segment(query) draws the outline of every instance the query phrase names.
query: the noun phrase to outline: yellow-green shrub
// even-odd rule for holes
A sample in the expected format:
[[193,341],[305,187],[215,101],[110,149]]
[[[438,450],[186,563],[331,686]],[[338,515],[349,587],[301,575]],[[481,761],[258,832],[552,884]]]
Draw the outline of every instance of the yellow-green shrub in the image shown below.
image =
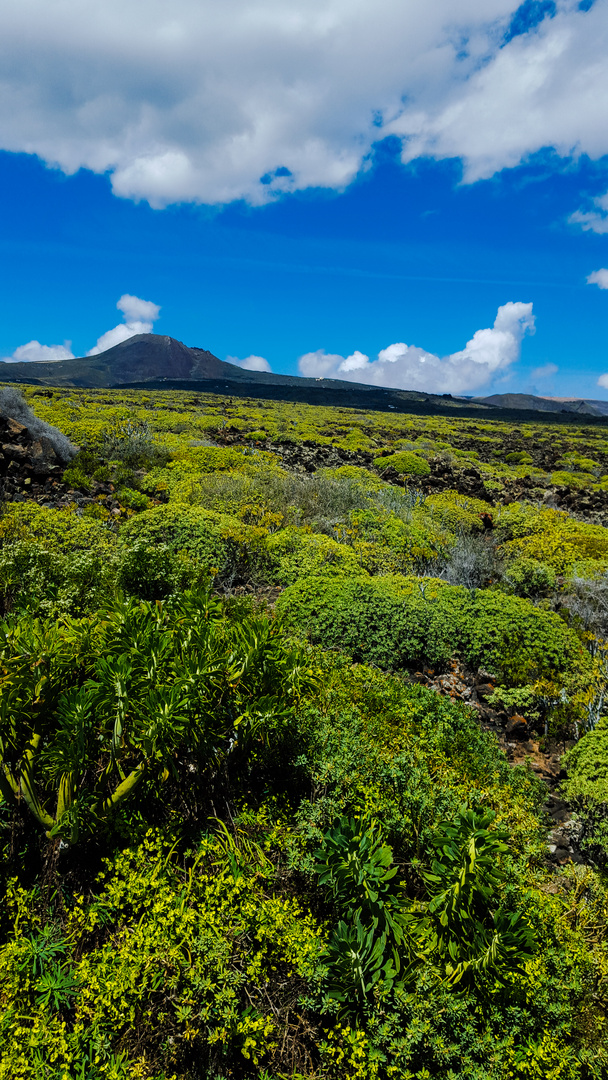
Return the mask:
[[199,506],[170,503],[147,510],[126,522],[121,528],[120,539],[122,548],[131,547],[135,544],[151,546],[164,545],[171,551],[184,553],[197,562],[198,566],[212,574],[232,574],[245,575],[254,573],[264,554],[265,530],[246,525],[234,517],[206,510]]
[[494,509],[492,505],[482,500],[469,496],[462,495],[455,491],[447,490],[438,493],[434,493],[427,497],[423,505],[423,512],[444,527],[456,533],[464,531],[480,531],[484,528],[480,515],[485,514],[493,515]]
[[374,465],[380,470],[385,470],[389,468],[394,468],[399,474],[415,477],[422,477],[430,475],[431,469],[428,463],[425,459],[414,453],[409,451],[401,451],[385,457],[380,457],[374,460]]
[[269,570],[272,580],[282,585],[289,585],[301,578],[313,575],[332,576],[360,576],[365,573],[362,569],[356,554],[350,546],[338,542],[325,535],[291,527],[288,527],[267,538],[266,547],[270,563]]
[[568,572],[581,559],[602,559],[608,556],[608,531],[599,526],[577,521],[564,512],[548,508],[540,508],[524,504],[514,503],[500,509],[498,516],[498,534],[500,539],[504,539],[503,552],[509,558],[527,557],[546,563],[558,573]]

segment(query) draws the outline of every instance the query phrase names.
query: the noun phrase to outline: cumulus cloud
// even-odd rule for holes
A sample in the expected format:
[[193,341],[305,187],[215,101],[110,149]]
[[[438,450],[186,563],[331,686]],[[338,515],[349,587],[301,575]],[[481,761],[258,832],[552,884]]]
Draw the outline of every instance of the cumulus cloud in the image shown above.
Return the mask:
[[587,284],[596,284],[601,289],[608,289],[608,269],[604,268],[601,268],[593,272],[587,277]]
[[608,373],[600,375],[597,381],[597,385],[604,388],[608,388]]
[[514,165],[546,145],[565,155],[586,153],[594,159],[608,153],[608,4],[600,0],[590,7],[575,0],[555,0],[555,4],[518,4],[512,0],[462,0],[456,5],[440,0],[289,0],[173,0],[170,8],[161,0],[65,0],[59,5],[37,0],[5,0],[0,7],[0,148],[33,154],[69,174],[83,167],[110,175],[116,194],[160,206],[185,200],[216,204],[242,198],[259,205],[284,192],[314,186],[342,189],[368,161],[374,143],[389,133],[402,139],[404,160],[423,155],[463,158],[468,181]]
[[116,304],[117,309],[123,312],[124,322],[107,331],[99,337],[95,346],[87,352],[87,356],[96,355],[138,334],[150,333],[153,328],[153,323],[159,318],[160,306],[150,301],[143,300],[130,294],[123,294]]
[[558,365],[549,362],[534,369],[531,373],[531,378],[542,379],[551,377],[559,371]]
[[242,360],[237,357],[227,356],[227,362],[239,367],[245,370],[257,372],[271,372],[272,370],[268,361],[263,357],[253,354]]
[[[117,302],[116,308],[123,313],[124,322],[109,330],[99,337],[95,346],[87,352],[87,356],[96,355],[137,334],[152,332],[154,322],[159,318],[160,306],[154,303],[129,294],[123,294]],[[45,362],[73,359],[74,355],[69,348],[71,342],[66,342],[62,345],[44,345],[35,340],[16,348],[12,356],[3,358],[5,362]],[[247,359],[263,359],[251,357]]]
[[496,374],[509,368],[519,359],[522,339],[528,333],[534,333],[534,317],[531,303],[509,302],[499,308],[492,328],[478,329],[463,350],[441,358],[416,346],[409,346],[402,342],[393,344],[380,351],[376,361],[357,351],[346,358],[320,350],[306,354],[299,359],[299,368],[302,375],[319,378],[328,377],[381,386],[438,393],[463,393],[477,390],[487,384]]
[[16,349],[12,356],[3,358],[4,362],[51,362],[74,358],[73,354],[68,347],[69,343],[64,343],[64,345],[55,345],[47,346],[42,344],[36,340],[32,340]]

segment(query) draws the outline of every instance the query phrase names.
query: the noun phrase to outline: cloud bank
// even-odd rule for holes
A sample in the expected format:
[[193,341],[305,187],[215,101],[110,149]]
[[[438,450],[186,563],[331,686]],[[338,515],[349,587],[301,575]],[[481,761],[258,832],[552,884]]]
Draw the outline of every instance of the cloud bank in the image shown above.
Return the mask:
[[[220,204],[239,198],[260,205],[283,192],[314,186],[341,189],[367,164],[374,143],[390,133],[401,140],[405,162],[421,155],[462,158],[469,182],[517,164],[545,146],[564,156],[586,154],[597,159],[608,152],[608,4],[603,0],[590,4],[571,0],[517,5],[513,0],[462,0],[456,5],[440,0],[293,0],[173,0],[170,9],[164,0],[64,0],[58,5],[39,0],[5,0],[0,7],[0,148],[30,153],[69,174],[82,167],[110,174],[115,194],[161,207],[180,200]],[[582,227],[595,228],[594,219],[586,218]]]
[[[130,294],[123,294],[117,302],[116,307],[123,312],[124,322],[107,331],[98,338],[95,346],[86,353],[87,357],[96,355],[137,334],[152,332],[154,322],[159,318],[160,306],[150,301],[143,300]],[[62,345],[42,345],[36,339],[18,347],[11,356],[2,358],[3,362],[48,362],[75,358],[69,347],[71,343],[67,342]]]
[[534,317],[531,303],[509,302],[499,307],[493,327],[477,330],[463,350],[442,358],[415,346],[409,346],[402,342],[393,344],[380,351],[376,360],[372,361],[367,355],[357,351],[347,357],[326,353],[322,350],[306,354],[299,359],[299,372],[305,376],[319,378],[333,378],[401,389],[410,389],[438,393],[463,393],[475,391],[487,385],[497,373],[506,371],[519,359],[522,339],[528,333],[534,333]]
[[226,359],[228,363],[231,363],[245,370],[257,372],[271,372],[272,370],[268,361],[263,357],[253,354],[242,360],[237,357],[229,356]]
[[11,357],[5,358],[6,362],[50,362],[75,358],[69,347],[67,342],[62,345],[55,345],[47,346],[42,344],[36,340],[33,340],[17,348]]

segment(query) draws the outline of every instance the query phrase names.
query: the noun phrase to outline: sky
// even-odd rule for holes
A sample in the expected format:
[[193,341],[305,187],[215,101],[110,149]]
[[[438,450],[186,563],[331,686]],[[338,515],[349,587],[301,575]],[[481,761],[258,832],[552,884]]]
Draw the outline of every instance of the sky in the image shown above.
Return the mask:
[[92,0],[4,0],[0,13],[0,358],[32,361],[95,354],[137,332],[165,333],[253,370],[266,370],[457,394],[521,393],[608,398],[608,0],[458,0],[239,0],[107,0],[102,6]]

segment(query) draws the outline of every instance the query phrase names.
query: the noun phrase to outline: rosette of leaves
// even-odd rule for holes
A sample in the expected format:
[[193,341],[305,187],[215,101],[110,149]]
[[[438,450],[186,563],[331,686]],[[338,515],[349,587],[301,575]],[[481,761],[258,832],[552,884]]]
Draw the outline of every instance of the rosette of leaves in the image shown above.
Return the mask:
[[391,987],[398,978],[402,968],[400,950],[405,938],[406,923],[403,888],[396,879],[397,867],[393,865],[393,850],[383,842],[377,824],[366,818],[356,819],[343,816],[325,836],[315,869],[319,877],[319,883],[329,890],[340,920],[329,941],[327,951],[328,974],[327,995],[329,1000],[338,1003],[338,1013],[347,1014],[359,1011],[365,1006],[373,989],[379,981]]
[[479,975],[486,974],[504,984],[507,975],[522,971],[522,964],[534,954],[533,933],[521,914],[496,905],[496,898],[505,876],[500,860],[509,852],[507,831],[491,827],[495,818],[493,810],[483,814],[461,806],[454,822],[442,825],[436,832],[433,842],[435,853],[430,870],[423,875],[430,898],[420,914],[417,930],[419,954],[432,962],[449,986],[467,985]]
[[463,989],[482,979],[505,984],[534,953],[534,935],[520,912],[510,912],[496,901],[505,876],[501,860],[509,852],[507,832],[492,827],[495,816],[492,811],[482,814],[461,806],[454,822],[441,824],[434,835],[432,866],[423,875],[428,897],[425,901],[410,901],[398,879],[391,848],[383,843],[376,824],[365,819],[342,818],[325,837],[316,868],[320,883],[329,889],[340,919],[326,949],[328,1002],[337,1003],[339,1015],[354,1016],[364,1011],[378,985],[388,992],[414,981],[417,971],[426,966],[446,987]]

